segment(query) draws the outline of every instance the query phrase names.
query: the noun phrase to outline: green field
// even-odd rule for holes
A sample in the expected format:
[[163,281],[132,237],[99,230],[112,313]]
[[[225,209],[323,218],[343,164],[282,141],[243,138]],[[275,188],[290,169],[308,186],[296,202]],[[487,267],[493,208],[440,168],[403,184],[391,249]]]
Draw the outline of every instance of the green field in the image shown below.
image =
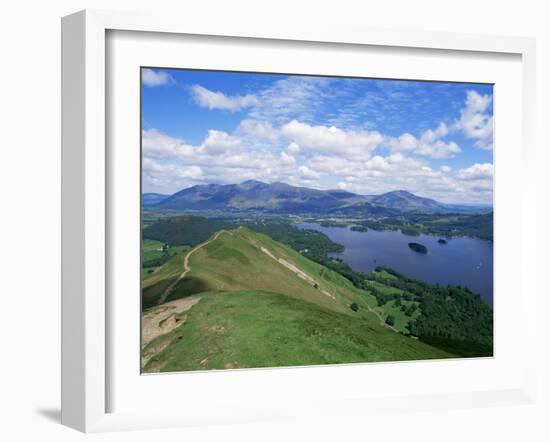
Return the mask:
[[443,358],[453,357],[453,355],[364,320],[360,316],[353,317],[324,308],[312,303],[279,294],[254,291],[205,293],[201,301],[190,310],[185,324],[171,332],[169,338],[172,343],[151,359],[145,368],[145,372],[198,370],[232,368],[309,365]]

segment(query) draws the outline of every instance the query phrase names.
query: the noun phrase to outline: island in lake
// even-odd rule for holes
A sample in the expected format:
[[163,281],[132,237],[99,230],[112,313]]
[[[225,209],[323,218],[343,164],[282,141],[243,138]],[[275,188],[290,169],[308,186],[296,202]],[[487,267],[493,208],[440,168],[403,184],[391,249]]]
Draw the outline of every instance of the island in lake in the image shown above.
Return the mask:
[[428,250],[427,247],[421,244],[413,242],[409,243],[408,244],[409,248],[418,253],[426,254]]
[[440,244],[447,244],[447,241],[444,239],[439,239],[438,242]]

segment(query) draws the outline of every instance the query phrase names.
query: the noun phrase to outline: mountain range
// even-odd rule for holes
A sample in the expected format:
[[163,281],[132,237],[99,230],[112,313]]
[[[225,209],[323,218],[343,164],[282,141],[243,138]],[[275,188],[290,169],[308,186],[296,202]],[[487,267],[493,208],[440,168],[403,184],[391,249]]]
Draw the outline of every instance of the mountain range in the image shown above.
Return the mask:
[[232,211],[256,211],[284,213],[312,213],[353,216],[376,215],[385,216],[398,214],[403,212],[442,213],[474,213],[489,210],[491,207],[447,204],[428,198],[421,197],[404,190],[398,190],[376,195],[361,195],[343,190],[322,190],[293,186],[280,182],[270,184],[254,180],[249,180],[238,184],[229,184],[225,185],[215,184],[198,185],[183,189],[171,195],[144,193],[142,199],[143,206],[153,209],[179,211],[227,210]]

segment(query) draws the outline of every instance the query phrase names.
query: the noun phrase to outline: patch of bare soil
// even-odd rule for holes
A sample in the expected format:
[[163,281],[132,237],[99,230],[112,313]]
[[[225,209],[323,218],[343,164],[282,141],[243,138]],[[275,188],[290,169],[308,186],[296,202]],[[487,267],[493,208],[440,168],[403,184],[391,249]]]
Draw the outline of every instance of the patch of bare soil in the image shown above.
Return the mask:
[[[170,344],[171,339],[156,339],[166,335],[178,327],[184,324],[187,318],[186,312],[201,300],[201,297],[195,296],[189,297],[168,302],[152,309],[143,314],[142,319],[142,367],[144,367],[153,356],[161,351]],[[151,372],[150,367],[146,371]]]
[[154,308],[146,312],[142,317],[142,349],[154,339],[170,332],[185,322],[186,316],[182,314],[187,311],[193,306],[199,302],[201,298],[197,296],[193,296],[185,298],[171,301]]

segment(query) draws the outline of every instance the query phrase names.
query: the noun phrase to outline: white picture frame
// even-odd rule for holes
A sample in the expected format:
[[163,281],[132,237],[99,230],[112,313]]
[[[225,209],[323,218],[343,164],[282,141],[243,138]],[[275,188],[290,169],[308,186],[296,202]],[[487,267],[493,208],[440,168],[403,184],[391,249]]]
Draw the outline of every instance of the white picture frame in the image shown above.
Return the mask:
[[[522,161],[521,182],[521,290],[522,308],[536,302],[535,269],[534,260],[536,255],[535,218],[536,191],[535,176],[535,43],[533,39],[395,30],[363,29],[316,24],[295,28],[245,22],[215,23],[193,17],[170,17],[106,11],[87,10],[63,18],[62,25],[62,350],[62,424],[87,432],[240,422],[333,415],[338,414],[365,414],[375,410],[392,412],[409,409],[451,408],[533,402],[536,392],[534,339],[526,340],[521,381],[499,389],[476,389],[459,393],[437,392],[421,395],[391,395],[379,397],[329,397],[306,404],[276,404],[256,408],[252,402],[237,402],[227,415],[199,411],[192,415],[178,409],[123,412],[109,412],[108,396],[111,388],[109,370],[112,355],[107,337],[111,321],[108,301],[109,273],[110,212],[109,161],[106,123],[109,113],[107,95],[109,91],[106,79],[107,52],[106,35],[111,31],[151,32],[172,35],[216,36],[230,38],[265,39],[274,41],[322,43],[375,46],[381,48],[426,49],[444,51],[464,51],[475,53],[511,54],[521,57],[521,156]],[[534,337],[536,325],[524,317],[520,319],[526,337]],[[269,370],[264,370],[260,382],[269,382]],[[215,373],[217,377],[229,374]]]

